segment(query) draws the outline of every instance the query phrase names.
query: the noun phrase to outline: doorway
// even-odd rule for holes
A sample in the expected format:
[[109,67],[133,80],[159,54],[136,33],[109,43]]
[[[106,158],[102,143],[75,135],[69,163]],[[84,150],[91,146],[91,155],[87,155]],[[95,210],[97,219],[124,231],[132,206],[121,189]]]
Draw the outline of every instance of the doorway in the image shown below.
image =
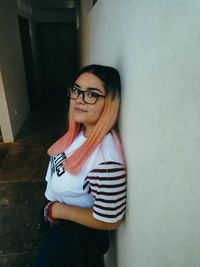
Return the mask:
[[0,129],[0,142],[3,142],[2,132],[1,131],[1,127]]
[[68,85],[72,80],[77,71],[77,48],[76,27],[76,23],[37,23],[36,26],[37,43],[39,59],[40,92],[43,103],[55,102],[59,105],[66,104],[66,101],[68,101],[67,94],[67,89]]
[[24,62],[25,74],[28,92],[29,99],[29,103],[31,108],[35,106],[37,102],[37,98],[35,85],[34,74],[34,68],[32,50],[30,34],[29,23],[28,19],[20,15],[18,15],[18,20],[20,35],[22,47],[23,58]]

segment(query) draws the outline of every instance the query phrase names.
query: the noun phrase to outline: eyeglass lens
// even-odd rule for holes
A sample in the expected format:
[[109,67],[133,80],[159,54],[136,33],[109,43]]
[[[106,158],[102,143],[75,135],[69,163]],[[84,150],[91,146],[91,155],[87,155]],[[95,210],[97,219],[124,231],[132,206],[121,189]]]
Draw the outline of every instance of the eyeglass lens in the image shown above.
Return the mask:
[[91,104],[95,104],[99,96],[99,95],[93,92],[89,91],[83,91],[76,88],[71,88],[70,91],[70,98],[75,99],[77,99],[81,93],[82,95],[83,101],[86,103]]

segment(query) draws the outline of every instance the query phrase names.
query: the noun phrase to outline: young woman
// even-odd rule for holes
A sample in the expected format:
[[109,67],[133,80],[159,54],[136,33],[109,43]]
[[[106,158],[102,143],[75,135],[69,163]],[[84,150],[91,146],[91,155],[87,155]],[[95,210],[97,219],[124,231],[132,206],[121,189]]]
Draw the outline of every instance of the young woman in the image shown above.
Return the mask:
[[120,226],[124,216],[126,200],[126,175],[125,166],[119,134],[118,125],[118,117],[120,102],[120,77],[118,71],[112,67],[97,65],[90,65],[83,68],[78,74],[68,92],[70,98],[69,119],[69,129],[65,135],[49,148],[50,161],[46,176],[47,186],[45,194],[48,202],[44,210],[44,214],[47,219],[52,225],[44,243],[32,266],[57,266],[80,267],[99,266],[103,255],[107,250],[109,245],[108,236],[108,230],[113,230]]

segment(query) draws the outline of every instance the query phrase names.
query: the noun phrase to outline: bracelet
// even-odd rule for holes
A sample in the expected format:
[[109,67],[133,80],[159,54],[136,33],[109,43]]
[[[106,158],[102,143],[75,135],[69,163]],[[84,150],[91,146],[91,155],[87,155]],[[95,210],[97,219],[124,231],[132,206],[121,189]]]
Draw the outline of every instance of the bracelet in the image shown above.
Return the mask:
[[44,217],[48,218],[48,217],[54,222],[57,220],[53,218],[52,213],[52,208],[53,204],[57,202],[58,201],[53,201],[55,202],[51,202],[46,211],[46,216]]
[[52,203],[48,206],[48,210],[47,214],[48,212],[48,216],[53,222],[54,220],[54,219],[52,215],[52,207],[55,202],[50,202]]

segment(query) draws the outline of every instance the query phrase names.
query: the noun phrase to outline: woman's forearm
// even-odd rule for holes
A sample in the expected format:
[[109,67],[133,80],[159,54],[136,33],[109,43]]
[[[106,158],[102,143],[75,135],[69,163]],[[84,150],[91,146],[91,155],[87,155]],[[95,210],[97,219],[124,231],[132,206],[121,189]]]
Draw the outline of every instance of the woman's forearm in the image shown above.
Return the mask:
[[84,208],[70,205],[61,203],[59,202],[55,202],[52,207],[52,214],[53,218],[58,219],[63,219],[72,221],[83,225],[92,228],[102,230],[113,230],[119,227],[122,222],[122,220],[119,221],[115,223],[109,223],[98,220],[93,217],[93,212],[92,208]]

